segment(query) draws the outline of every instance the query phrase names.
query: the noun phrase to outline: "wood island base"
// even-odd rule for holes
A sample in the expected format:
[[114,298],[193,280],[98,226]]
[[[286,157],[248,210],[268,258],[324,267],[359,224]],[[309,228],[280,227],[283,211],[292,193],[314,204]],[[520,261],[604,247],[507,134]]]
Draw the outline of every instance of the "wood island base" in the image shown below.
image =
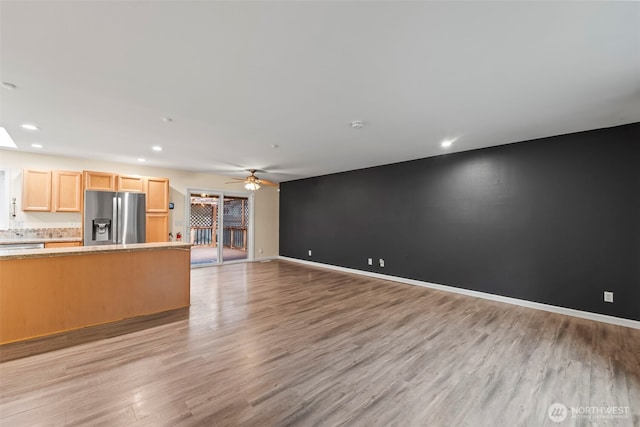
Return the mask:
[[0,256],[0,344],[15,342],[62,332],[185,307],[190,305],[190,246],[185,244],[141,244],[121,246],[44,249],[29,251],[13,256]]

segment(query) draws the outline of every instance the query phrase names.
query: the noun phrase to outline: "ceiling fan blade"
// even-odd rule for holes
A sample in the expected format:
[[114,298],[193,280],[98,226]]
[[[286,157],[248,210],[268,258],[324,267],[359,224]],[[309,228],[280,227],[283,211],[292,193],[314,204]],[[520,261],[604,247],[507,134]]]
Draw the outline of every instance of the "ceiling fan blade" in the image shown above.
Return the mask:
[[225,184],[234,184],[243,183],[240,181],[234,181],[230,182],[225,182]]
[[278,187],[279,185],[279,184],[266,180],[262,179],[258,179],[260,185],[261,184],[265,184],[263,185]]
[[242,181],[246,180],[246,178],[242,178],[230,177],[231,179],[236,180]]

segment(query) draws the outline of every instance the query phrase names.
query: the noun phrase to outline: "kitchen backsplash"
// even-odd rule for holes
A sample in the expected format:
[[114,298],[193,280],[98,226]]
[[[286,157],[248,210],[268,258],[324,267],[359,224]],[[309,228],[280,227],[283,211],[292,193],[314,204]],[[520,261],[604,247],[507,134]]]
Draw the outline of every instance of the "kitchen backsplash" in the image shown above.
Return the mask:
[[0,230],[0,239],[21,238],[81,238],[81,228],[77,228],[28,228],[18,229]]

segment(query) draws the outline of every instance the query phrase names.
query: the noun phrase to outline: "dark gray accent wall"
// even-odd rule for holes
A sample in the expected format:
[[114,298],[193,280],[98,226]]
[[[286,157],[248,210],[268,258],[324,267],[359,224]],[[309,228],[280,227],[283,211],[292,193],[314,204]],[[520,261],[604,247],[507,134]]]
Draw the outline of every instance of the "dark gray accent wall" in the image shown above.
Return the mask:
[[[280,254],[284,256],[413,279],[635,320],[640,320],[640,123],[541,139],[282,183],[280,187]],[[603,302],[603,290],[614,291],[614,304]],[[378,258],[386,260],[384,269],[377,265]],[[374,266],[367,266],[368,257],[374,258]]]

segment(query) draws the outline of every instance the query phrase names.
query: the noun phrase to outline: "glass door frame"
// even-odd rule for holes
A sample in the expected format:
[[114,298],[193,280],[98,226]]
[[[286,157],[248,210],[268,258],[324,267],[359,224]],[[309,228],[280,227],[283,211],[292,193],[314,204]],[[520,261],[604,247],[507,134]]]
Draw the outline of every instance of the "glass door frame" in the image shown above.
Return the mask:
[[[217,219],[218,223],[217,232],[217,262],[198,265],[191,265],[191,268],[207,267],[234,263],[250,262],[254,260],[254,205],[255,193],[251,191],[225,191],[217,189],[193,188],[187,188],[187,193],[185,198],[184,229],[183,235],[190,238],[191,218],[191,198],[192,194],[206,194],[212,197],[217,197],[219,202],[217,213]],[[247,258],[238,260],[224,261],[223,256],[224,242],[223,244],[224,230],[224,197],[232,197],[247,198],[249,211],[247,233]]]

